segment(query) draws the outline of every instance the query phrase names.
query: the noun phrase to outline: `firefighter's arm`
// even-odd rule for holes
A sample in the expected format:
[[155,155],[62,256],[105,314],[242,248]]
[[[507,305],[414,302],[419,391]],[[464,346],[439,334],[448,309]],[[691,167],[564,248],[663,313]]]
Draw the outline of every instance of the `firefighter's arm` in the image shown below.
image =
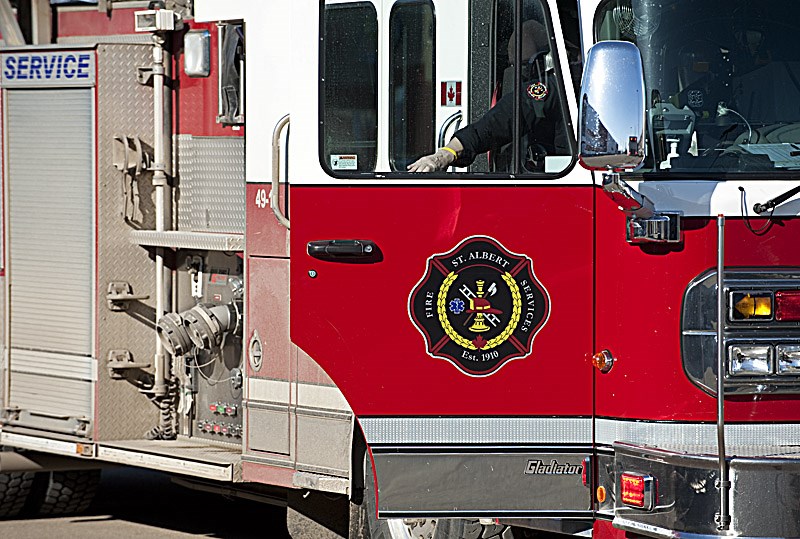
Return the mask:
[[408,166],[408,172],[431,172],[444,170],[460,156],[464,149],[460,141],[454,137],[449,143],[432,154],[422,157]]

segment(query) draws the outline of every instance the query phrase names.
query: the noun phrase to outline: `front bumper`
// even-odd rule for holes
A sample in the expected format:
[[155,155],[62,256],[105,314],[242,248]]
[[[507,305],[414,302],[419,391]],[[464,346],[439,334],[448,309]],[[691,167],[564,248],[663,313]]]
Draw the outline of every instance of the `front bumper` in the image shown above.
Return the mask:
[[[719,492],[716,486],[718,475],[718,460],[715,447],[687,447],[657,448],[616,442],[612,453],[598,457],[598,477],[600,485],[607,484],[611,494],[599,508],[601,514],[613,515],[613,527],[650,537],[689,538],[711,537],[800,538],[800,446],[760,446],[730,447],[726,448],[731,484],[729,505],[732,519],[728,530],[717,530],[715,516],[719,509]],[[626,472],[649,474],[656,479],[655,503],[651,510],[636,509],[623,504],[619,498],[619,477]]]

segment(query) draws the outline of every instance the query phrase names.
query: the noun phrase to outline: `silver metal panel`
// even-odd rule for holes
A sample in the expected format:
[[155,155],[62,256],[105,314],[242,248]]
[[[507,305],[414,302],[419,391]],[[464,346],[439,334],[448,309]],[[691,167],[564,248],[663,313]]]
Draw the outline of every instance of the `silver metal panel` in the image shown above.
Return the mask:
[[[153,364],[155,349],[154,315],[155,295],[155,270],[150,250],[130,242],[129,236],[132,229],[122,218],[121,181],[120,172],[113,167],[113,142],[115,136],[139,137],[145,147],[153,147],[153,89],[136,82],[137,67],[152,63],[152,47],[145,45],[116,45],[98,46],[98,84],[97,89],[98,109],[98,205],[98,285],[96,289],[98,308],[98,358],[100,365],[96,389],[97,397],[96,431],[98,441],[140,438],[158,422],[157,408],[128,380],[114,380],[109,377],[105,366],[111,350],[128,350],[135,362]],[[109,283],[115,281],[128,282],[136,295],[149,295],[151,299],[129,302],[128,311],[112,312],[106,306],[105,294]],[[153,229],[155,225],[155,212],[153,200],[152,173],[144,173],[138,181],[143,229]],[[142,371],[134,370],[127,374],[134,379]]]
[[244,145],[243,137],[194,137],[190,135],[181,135],[177,137],[178,174],[179,182],[178,228],[182,231],[233,233],[244,233],[245,223],[245,190]]
[[[682,423],[631,421],[608,419],[597,419],[595,425],[595,436],[597,444],[610,445],[616,442],[625,442],[642,445],[650,445],[663,448],[692,447],[702,446],[715,448],[716,440],[716,423]],[[773,446],[785,446],[800,445],[800,424],[781,423],[769,424],[738,424],[726,423],[725,428],[726,443],[728,446],[747,447],[763,445],[765,440]]]
[[582,483],[582,462],[590,451],[569,453],[482,448],[473,452],[422,450],[412,452],[405,448],[396,452],[373,452],[378,488],[378,512],[381,517],[409,517],[422,514],[446,516],[533,516],[545,514],[566,517],[588,516],[590,512],[590,491]]
[[34,413],[43,413],[47,416],[92,418],[93,396],[93,347],[94,233],[93,226],[94,146],[93,95],[91,89],[57,89],[35,90],[12,89],[6,92],[6,153],[8,224],[8,277],[11,281],[10,308],[10,406],[33,413],[20,415],[20,423],[36,423]]
[[521,444],[592,443],[592,420],[588,418],[518,417],[361,417],[359,420],[368,444],[419,444],[428,443],[451,444],[475,443],[494,444],[516,443]]
[[[8,90],[7,95],[8,184],[9,232],[9,270],[13,285],[11,289],[11,347],[55,351],[87,356],[92,354],[93,232],[93,132],[92,91],[84,89],[62,90]],[[43,363],[42,370],[46,373],[48,365]],[[14,367],[14,353],[12,349],[12,371]]]
[[163,232],[138,230],[130,232],[130,241],[135,244],[143,246],[216,251],[244,251],[244,234],[207,233],[197,232],[167,231]]
[[[351,422],[347,419],[337,419],[315,415],[308,411],[297,409],[297,467],[308,466],[323,470],[325,474],[342,476],[347,477],[350,464],[350,441],[352,429]],[[338,443],[341,441],[349,441],[346,443]]]
[[88,36],[66,36],[57,38],[57,43],[63,45],[87,45],[91,46],[99,44],[148,44],[152,42],[151,34],[147,33],[145,34],[132,34]]
[[290,425],[288,409],[271,410],[263,406],[259,406],[252,403],[246,403],[247,417],[247,430],[246,434],[250,450],[277,453],[288,453],[290,445]]
[[[14,357],[13,372],[40,375],[45,375],[49,377],[91,381],[95,380],[94,361],[86,361],[86,357],[39,351],[15,350]],[[41,372],[42,364],[46,364],[48,368],[46,373]]]
[[12,370],[11,389],[10,393],[12,405],[21,409],[41,411],[61,416],[92,418],[92,386],[90,382],[71,379],[58,378],[50,376],[16,372]]

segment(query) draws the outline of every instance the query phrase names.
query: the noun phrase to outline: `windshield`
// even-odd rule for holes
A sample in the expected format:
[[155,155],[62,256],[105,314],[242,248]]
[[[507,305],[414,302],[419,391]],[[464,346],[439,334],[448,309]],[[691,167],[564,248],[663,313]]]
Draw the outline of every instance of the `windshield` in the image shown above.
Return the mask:
[[635,43],[642,53],[647,95],[648,155],[644,171],[670,173],[705,173],[770,172],[800,169],[800,2],[785,0],[611,0],[601,5],[595,23],[596,40],[618,39]]

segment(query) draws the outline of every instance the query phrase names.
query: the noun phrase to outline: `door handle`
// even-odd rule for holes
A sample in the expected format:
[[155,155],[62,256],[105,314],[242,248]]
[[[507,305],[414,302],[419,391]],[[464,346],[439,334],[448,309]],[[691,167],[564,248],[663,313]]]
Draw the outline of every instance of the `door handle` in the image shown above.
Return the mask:
[[382,255],[377,245],[372,240],[346,240],[338,239],[336,240],[328,240],[312,241],[307,244],[307,251],[310,256],[322,260],[349,262],[359,262],[370,263],[382,260]]

